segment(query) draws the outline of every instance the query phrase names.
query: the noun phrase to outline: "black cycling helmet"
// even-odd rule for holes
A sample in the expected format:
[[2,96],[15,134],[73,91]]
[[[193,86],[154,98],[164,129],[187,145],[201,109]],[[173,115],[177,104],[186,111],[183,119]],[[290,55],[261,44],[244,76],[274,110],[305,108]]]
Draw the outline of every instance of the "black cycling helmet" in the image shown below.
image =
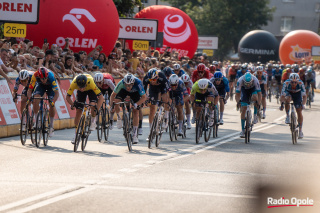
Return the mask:
[[170,67],[166,67],[163,69],[163,73],[164,73],[166,77],[170,77],[173,73],[173,71]]
[[76,82],[79,88],[84,88],[86,85],[87,81],[87,77],[85,75],[81,74],[82,75],[78,75],[76,78]]

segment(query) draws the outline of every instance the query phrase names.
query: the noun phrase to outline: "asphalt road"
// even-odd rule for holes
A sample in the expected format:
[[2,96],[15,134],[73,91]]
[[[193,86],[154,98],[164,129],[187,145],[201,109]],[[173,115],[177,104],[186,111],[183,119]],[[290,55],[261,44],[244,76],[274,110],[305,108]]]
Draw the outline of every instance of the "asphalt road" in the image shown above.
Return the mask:
[[[206,143],[202,139],[200,144],[195,144],[195,129],[188,130],[186,139],[170,142],[168,133],[164,134],[159,148],[147,149],[146,139],[149,127],[147,117],[144,118],[143,131],[139,144],[133,146],[133,152],[129,152],[121,131],[113,128],[108,142],[99,143],[95,132],[91,134],[85,152],[74,153],[70,141],[74,133],[73,129],[56,131],[48,146],[37,148],[28,140],[25,146],[21,145],[19,137],[12,137],[0,140],[0,212],[247,212],[319,212],[320,201],[319,166],[320,159],[319,154],[320,148],[319,144],[320,94],[317,95],[311,109],[307,109],[303,112],[305,121],[303,127],[305,136],[296,146],[292,144],[289,126],[284,123],[284,112],[280,112],[275,101],[268,103],[267,118],[255,126],[251,144],[245,144],[243,139],[239,138],[240,122],[239,112],[235,111],[235,102],[228,102],[224,118],[225,124],[219,128],[219,137]],[[313,199],[312,206],[267,208],[276,205],[267,203],[268,198],[279,199],[283,197],[288,200],[293,198],[302,199]]]

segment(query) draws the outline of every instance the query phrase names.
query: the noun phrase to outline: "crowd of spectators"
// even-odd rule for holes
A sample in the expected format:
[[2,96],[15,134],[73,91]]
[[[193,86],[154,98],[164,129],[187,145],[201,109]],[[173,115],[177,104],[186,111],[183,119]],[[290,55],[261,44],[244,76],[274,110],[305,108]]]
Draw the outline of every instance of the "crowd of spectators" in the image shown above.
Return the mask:
[[173,64],[179,64],[183,70],[191,76],[198,63],[203,63],[207,66],[211,65],[206,55],[197,54],[191,59],[187,57],[179,57],[178,53],[173,50],[166,48],[162,55],[158,50],[153,50],[150,48],[146,51],[131,51],[123,47],[121,42],[117,41],[113,50],[108,56],[103,52],[103,48],[100,44],[89,53],[85,51],[75,52],[69,46],[68,39],[66,39],[66,44],[63,48],[55,44],[44,43],[41,47],[37,46],[33,46],[33,41],[26,39],[19,42],[14,39],[0,39],[0,50],[1,54],[0,67],[1,65],[0,74],[8,80],[8,76],[13,76],[23,69],[34,71],[38,69],[39,64],[51,70],[55,75],[58,80],[62,77],[73,77],[80,73],[86,73],[93,74],[98,71],[111,74],[116,78],[121,78],[128,73],[132,73],[138,77],[143,78],[146,72],[150,69],[155,67],[162,69],[167,66],[173,67]]

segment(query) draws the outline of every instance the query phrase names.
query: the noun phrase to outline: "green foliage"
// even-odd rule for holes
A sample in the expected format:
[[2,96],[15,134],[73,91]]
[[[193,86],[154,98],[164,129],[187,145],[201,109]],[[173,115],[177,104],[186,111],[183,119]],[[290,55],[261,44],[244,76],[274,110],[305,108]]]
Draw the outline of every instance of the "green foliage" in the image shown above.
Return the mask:
[[217,36],[219,40],[218,49],[215,53],[217,58],[221,59],[225,58],[231,50],[237,51],[239,41],[246,33],[252,30],[260,29],[262,25],[267,25],[267,22],[272,20],[272,14],[275,10],[275,8],[268,8],[269,0],[214,0],[206,0],[202,1],[198,0],[187,1],[183,0],[167,0],[171,5],[180,9],[187,13],[194,22],[198,31],[198,35]]
[[0,23],[0,37],[1,39],[4,38],[4,24],[2,23]]
[[141,0],[113,0],[114,3],[118,11],[119,18],[120,17],[132,17],[134,12],[134,8],[138,6],[138,7],[142,7]]

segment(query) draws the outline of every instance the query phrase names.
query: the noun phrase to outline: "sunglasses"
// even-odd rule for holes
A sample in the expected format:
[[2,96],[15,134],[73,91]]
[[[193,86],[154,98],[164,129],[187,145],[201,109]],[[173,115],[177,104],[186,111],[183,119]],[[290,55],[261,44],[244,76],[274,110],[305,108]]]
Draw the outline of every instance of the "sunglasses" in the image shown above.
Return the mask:
[[132,84],[125,84],[125,87],[128,88],[132,87],[134,85]]
[[215,81],[221,81],[223,79],[220,78],[216,78]]
[[297,84],[299,82],[295,81],[291,81],[292,84]]
[[149,81],[154,82],[155,82],[159,79],[149,79]]
[[28,79],[24,79],[26,80],[21,80],[19,81],[23,83],[28,81]]
[[172,87],[177,87],[179,85],[175,84],[171,84]]
[[198,89],[201,91],[199,92],[203,92],[207,90],[208,89]]
[[40,78],[40,80],[44,80],[42,81],[49,79],[47,78]]
[[198,72],[198,74],[204,74],[204,72],[200,71],[202,72]]

